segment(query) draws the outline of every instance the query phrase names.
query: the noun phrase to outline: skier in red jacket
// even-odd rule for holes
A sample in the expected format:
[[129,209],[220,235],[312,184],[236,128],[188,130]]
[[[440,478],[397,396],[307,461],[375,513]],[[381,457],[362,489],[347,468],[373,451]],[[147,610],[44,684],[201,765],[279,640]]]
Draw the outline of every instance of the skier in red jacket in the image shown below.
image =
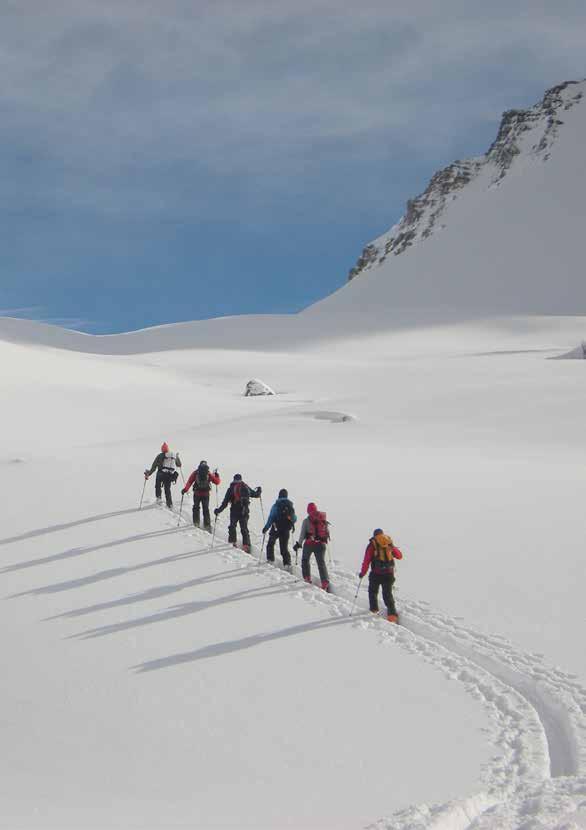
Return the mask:
[[193,483],[193,522],[194,526],[198,527],[200,523],[200,505],[202,509],[204,522],[204,529],[211,531],[211,521],[209,507],[210,493],[212,484],[219,485],[221,479],[216,468],[212,473],[206,461],[202,460],[196,470],[193,471],[186,482],[182,491],[183,496],[187,493]]
[[364,578],[370,566],[369,585],[368,589],[370,609],[371,613],[378,613],[378,597],[379,587],[382,587],[383,599],[387,607],[387,618],[390,622],[398,623],[398,616],[392,590],[395,581],[394,570],[394,561],[402,559],[404,554],[395,546],[391,538],[385,534],[382,529],[376,528],[368,543],[359,575],[360,579]]

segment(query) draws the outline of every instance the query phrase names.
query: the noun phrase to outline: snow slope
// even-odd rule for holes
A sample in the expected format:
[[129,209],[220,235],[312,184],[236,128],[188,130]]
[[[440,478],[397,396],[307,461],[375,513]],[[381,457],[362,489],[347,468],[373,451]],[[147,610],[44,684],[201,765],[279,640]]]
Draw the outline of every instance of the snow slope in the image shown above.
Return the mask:
[[[292,827],[297,828],[573,828],[586,826],[583,505],[586,497],[583,362],[549,360],[583,340],[586,318],[524,318],[391,325],[384,310],[356,321],[320,309],[290,318],[219,320],[98,339],[22,321],[0,320],[3,414],[2,447],[1,622],[5,634],[0,783],[0,827],[12,828]],[[334,528],[331,596],[226,545],[224,516],[212,551],[207,535],[153,504],[149,483],[144,510],[138,511],[143,472],[164,438],[181,451],[189,468],[204,457],[228,479],[238,471],[253,485],[263,483],[265,511],[281,486],[287,486],[300,512],[310,498],[327,510]],[[405,551],[398,578],[399,629],[368,615],[364,585],[353,617],[349,617],[361,555],[373,527],[382,525]],[[243,398],[244,383],[254,375],[281,393],[273,397]],[[257,552],[263,516],[255,503],[252,520]]]

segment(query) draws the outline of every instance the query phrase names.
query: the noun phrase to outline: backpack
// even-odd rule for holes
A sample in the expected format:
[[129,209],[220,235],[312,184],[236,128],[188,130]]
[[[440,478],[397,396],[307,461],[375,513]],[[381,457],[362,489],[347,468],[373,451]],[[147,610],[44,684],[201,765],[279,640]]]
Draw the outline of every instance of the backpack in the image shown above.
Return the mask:
[[249,503],[249,496],[248,487],[245,483],[241,481],[233,482],[232,497],[232,504],[242,504],[243,506]]
[[200,464],[196,471],[196,476],[195,480],[194,489],[200,491],[209,491],[211,488],[209,480],[209,466],[206,464]]
[[287,499],[278,499],[276,503],[276,514],[275,523],[279,529],[281,528],[285,528],[289,529],[293,527],[293,521],[292,517],[294,514],[294,510],[292,502]]
[[327,543],[329,539],[328,523],[326,519],[326,513],[321,511],[316,511],[308,517],[310,534],[314,541]]
[[371,539],[374,547],[373,558],[379,571],[389,571],[394,568],[393,543],[391,538],[384,533],[380,533]]

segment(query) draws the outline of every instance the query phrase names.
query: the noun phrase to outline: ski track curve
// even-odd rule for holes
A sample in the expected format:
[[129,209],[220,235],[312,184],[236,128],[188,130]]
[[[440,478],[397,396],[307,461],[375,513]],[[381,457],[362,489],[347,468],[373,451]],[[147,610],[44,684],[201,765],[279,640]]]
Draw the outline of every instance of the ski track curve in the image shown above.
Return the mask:
[[[586,742],[585,734],[586,690],[574,676],[559,669],[544,666],[541,655],[521,651],[502,636],[479,633],[446,614],[433,611],[426,602],[401,597],[401,625],[391,625],[385,620],[370,614],[367,603],[359,598],[354,607],[355,625],[376,634],[382,646],[396,645],[428,662],[451,679],[459,681],[487,710],[491,725],[491,741],[497,752],[482,773],[483,791],[470,797],[441,804],[409,807],[369,825],[369,830],[576,830],[586,827]],[[218,554],[231,563],[254,571],[273,582],[299,582],[299,599],[326,607],[331,616],[348,616],[356,589],[356,576],[332,563],[333,593],[327,594],[316,586],[312,588],[301,581],[300,569],[295,565],[294,575],[235,548],[226,548],[226,520],[220,518],[215,541]],[[193,527],[183,516],[188,533],[210,544],[209,534]],[[262,537],[251,528],[252,542],[258,553]]]

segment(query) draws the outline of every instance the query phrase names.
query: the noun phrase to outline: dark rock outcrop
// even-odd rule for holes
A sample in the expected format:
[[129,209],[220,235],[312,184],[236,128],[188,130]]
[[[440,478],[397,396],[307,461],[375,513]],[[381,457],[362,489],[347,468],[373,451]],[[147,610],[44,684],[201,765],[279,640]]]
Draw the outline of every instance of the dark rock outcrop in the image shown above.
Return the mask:
[[496,138],[484,156],[462,161],[458,160],[434,174],[427,187],[423,193],[407,202],[405,213],[399,222],[386,234],[366,246],[348,276],[350,281],[363,272],[383,263],[390,254],[399,255],[417,242],[429,238],[441,225],[440,219],[447,204],[464,188],[483,171],[488,171],[487,186],[498,186],[518,157],[528,153],[547,161],[563,121],[561,116],[583,97],[583,91],[573,88],[581,83],[577,81],[567,81],[548,90],[540,103],[526,110],[509,110],[504,113]]

